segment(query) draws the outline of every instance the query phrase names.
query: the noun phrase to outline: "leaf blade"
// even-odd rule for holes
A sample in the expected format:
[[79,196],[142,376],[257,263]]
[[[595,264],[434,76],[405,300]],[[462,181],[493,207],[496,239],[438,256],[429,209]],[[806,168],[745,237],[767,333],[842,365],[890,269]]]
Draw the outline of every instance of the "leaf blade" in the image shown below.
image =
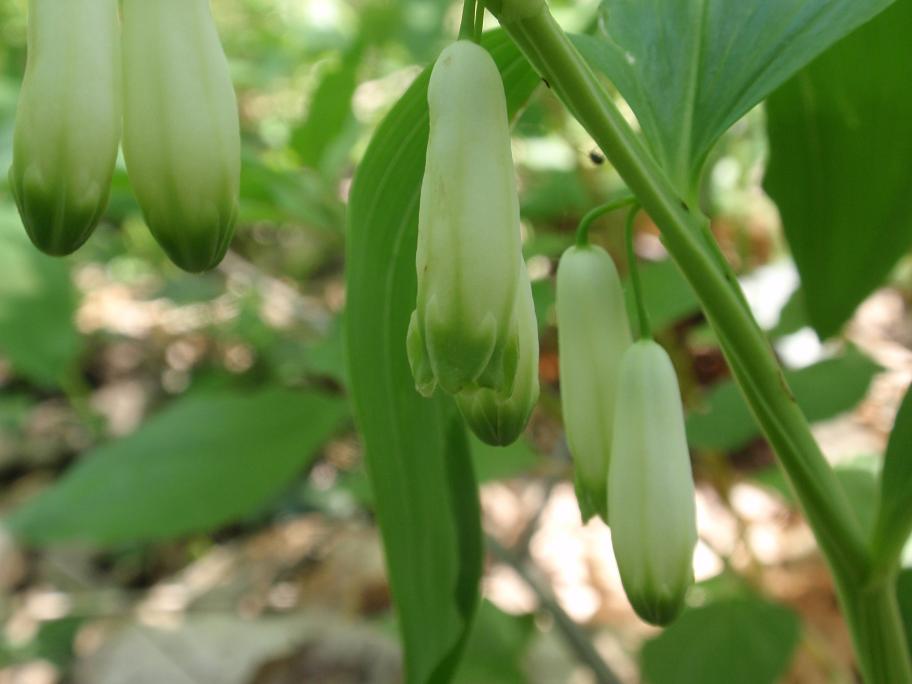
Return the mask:
[[771,96],[767,102],[770,160],[764,187],[778,205],[790,247],[801,276],[805,309],[813,327],[823,338],[836,334],[862,300],[881,283],[900,257],[912,246],[912,195],[907,191],[912,183],[912,95],[904,85],[912,80],[912,45],[907,39],[912,27],[912,1],[899,0],[887,11],[831,49]]
[[77,293],[71,281],[69,269],[65,262],[41,254],[29,241],[17,216],[0,207],[0,270],[4,275],[0,283],[0,353],[8,358],[16,370],[43,388],[59,386],[74,366],[85,345],[76,328],[74,321],[77,304]]
[[[337,429],[348,413],[344,401],[322,395],[272,389],[249,396],[235,393],[191,395],[174,403],[144,424],[136,433],[100,447],[86,456],[57,483],[14,511],[8,521],[14,533],[32,543],[41,544],[79,539],[103,546],[132,542],[156,541],[209,530],[252,513],[285,485],[310,459],[317,448]],[[268,459],[260,457],[268,448]]]
[[737,682],[747,684],[767,684],[777,681],[783,675],[800,636],[800,620],[790,609],[756,598],[743,596],[719,601],[687,611],[661,634],[645,644],[642,653],[644,678],[654,684],[707,684]]
[[824,49],[888,6],[892,0],[809,0],[801,3],[785,0],[746,3],[741,0],[606,0],[603,6],[605,35],[598,39],[583,36],[574,41],[589,61],[609,77],[634,111],[657,158],[679,190],[693,200],[700,173],[711,148],[726,129]]
[[875,535],[875,549],[880,550],[885,540],[892,538],[897,539],[900,548],[912,531],[912,508],[909,507],[908,494],[912,485],[912,386],[907,391],[898,411],[885,456],[880,482],[880,494]]
[[[850,409],[863,397],[874,375],[881,370],[879,366],[856,350],[851,349],[843,356],[825,360],[799,370],[787,371],[785,375],[798,403],[810,421],[819,421]],[[731,451],[740,448],[761,434],[751,413],[733,381],[726,380],[713,387],[707,400],[708,411],[689,415],[687,421],[688,440],[692,447],[708,450]]]

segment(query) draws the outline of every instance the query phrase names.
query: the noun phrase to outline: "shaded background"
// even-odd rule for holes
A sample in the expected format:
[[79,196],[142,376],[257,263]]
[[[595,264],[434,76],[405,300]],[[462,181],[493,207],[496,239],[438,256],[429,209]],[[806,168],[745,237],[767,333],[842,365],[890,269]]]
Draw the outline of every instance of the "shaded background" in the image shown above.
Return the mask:
[[[147,232],[120,163],[106,217],[88,244],[75,256],[55,261],[32,249],[0,177],[0,682],[281,684],[295,682],[397,682],[401,677],[399,647],[361,450],[348,406],[341,334],[345,200],[357,162],[381,117],[456,31],[460,7],[439,1],[213,0],[213,7],[238,90],[244,141],[240,223],[230,254],[216,271],[202,276],[185,275],[170,264]],[[649,222],[641,216],[637,244],[654,327],[675,361],[684,394],[697,483],[700,534],[690,612],[662,635],[637,620],[621,591],[607,530],[598,520],[581,526],[560,422],[553,272],[582,214],[622,187],[593,144],[546,88],[540,88],[515,128],[514,151],[521,187],[524,242],[540,322],[542,397],[526,438],[508,449],[475,448],[485,527],[495,550],[487,559],[482,606],[457,681],[468,683],[593,681],[570,640],[589,637],[621,681],[684,682],[852,681],[851,650],[826,570],[746,407],[732,384],[712,333]],[[790,373],[791,383],[862,518],[870,517],[879,464],[899,401],[912,376],[912,262],[901,261],[885,286],[866,299],[841,336],[822,344],[807,324],[776,209],[760,188],[767,154],[764,112],[756,109],[734,127],[714,152],[704,201],[718,239]],[[0,0],[0,170],[10,164],[13,116],[25,58],[25,1]],[[555,13],[568,30],[585,31],[596,23],[598,2],[554,2]],[[592,233],[624,266],[620,226],[608,217]]]

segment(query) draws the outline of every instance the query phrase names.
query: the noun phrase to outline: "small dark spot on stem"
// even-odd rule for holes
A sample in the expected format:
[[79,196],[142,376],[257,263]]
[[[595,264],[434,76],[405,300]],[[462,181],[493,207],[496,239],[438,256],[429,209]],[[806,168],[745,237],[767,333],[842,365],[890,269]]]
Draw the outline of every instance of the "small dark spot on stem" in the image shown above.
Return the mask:
[[792,392],[786,381],[784,376],[781,371],[778,374],[779,382],[782,389],[792,403],[797,403],[795,397]]
[[605,158],[603,154],[598,150],[593,150],[589,152],[589,158],[593,164],[597,165],[601,165],[605,162]]
[[550,89],[551,87],[549,82],[546,78],[542,78],[542,81],[545,85],[547,87]]

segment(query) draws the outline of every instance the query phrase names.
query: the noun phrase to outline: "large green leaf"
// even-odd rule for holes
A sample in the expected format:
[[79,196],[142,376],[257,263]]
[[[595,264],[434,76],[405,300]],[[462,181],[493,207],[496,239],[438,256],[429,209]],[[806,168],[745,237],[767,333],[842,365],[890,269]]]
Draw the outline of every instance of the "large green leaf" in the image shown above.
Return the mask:
[[[347,350],[356,415],[365,442],[367,464],[385,547],[391,583],[405,644],[405,663],[409,682],[447,682],[457,663],[477,604],[482,551],[477,491],[464,429],[452,402],[441,397],[426,401],[416,393],[406,354],[406,332],[416,296],[415,260],[418,200],[428,134],[426,91],[430,71],[425,70],[381,124],[362,160],[350,196],[347,253]],[[535,88],[539,80],[506,36],[496,31],[484,40],[502,72],[510,112],[514,114]]]
[[82,540],[104,545],[164,539],[212,529],[251,514],[274,496],[311,460],[315,452],[349,415],[344,401],[318,394],[270,390],[254,394],[198,394],[179,400],[144,424],[135,434],[96,449],[81,460],[59,482],[14,512],[7,521],[16,535],[36,544],[65,540]]
[[0,355],[9,359],[15,369],[39,385],[52,387],[60,383],[71,369],[82,349],[82,340],[75,328],[74,320],[77,298],[66,262],[43,255],[30,243],[18,218],[12,209],[0,205],[0,330]]
[[879,284],[912,243],[912,93],[912,0],[898,0],[889,10],[838,44],[771,96],[768,103],[770,158],[765,187],[778,205],[791,249],[801,275],[805,309],[812,325],[823,338],[836,333],[858,305]]
[[454,680],[455,684],[523,684],[529,680],[523,666],[523,661],[535,631],[534,615],[511,615],[503,612],[488,601],[483,601],[466,648],[466,653]]
[[695,200],[700,172],[713,145],[733,123],[827,47],[888,6],[892,0],[604,0],[603,11],[605,34],[601,39],[581,37],[576,44],[593,65],[605,72],[631,106],[656,156],[686,199]]
[[910,387],[898,411],[885,456],[880,485],[880,504],[877,519],[877,537],[882,538],[890,537],[898,531],[900,536],[908,536],[912,529],[912,508],[909,501],[909,496],[912,489],[912,387]]
[[718,602],[687,611],[658,637],[646,643],[642,652],[643,678],[651,684],[773,684],[781,679],[800,637],[800,620],[789,608],[753,598],[737,598]]
[[[785,376],[797,401],[810,421],[820,421],[852,408],[864,397],[873,376],[881,369],[878,365],[854,349],[850,349],[842,356],[825,360],[799,370],[786,372]],[[693,447],[710,450],[729,451],[739,448],[761,434],[753,416],[733,381],[727,380],[716,385],[710,392],[705,411],[689,415],[687,422],[688,440]]]

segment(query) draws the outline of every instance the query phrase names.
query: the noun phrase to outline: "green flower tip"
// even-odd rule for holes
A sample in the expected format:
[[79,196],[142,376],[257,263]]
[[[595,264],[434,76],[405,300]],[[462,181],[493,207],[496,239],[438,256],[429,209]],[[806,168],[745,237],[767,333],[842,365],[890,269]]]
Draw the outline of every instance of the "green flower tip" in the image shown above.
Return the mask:
[[197,215],[183,214],[172,207],[170,211],[158,216],[148,211],[145,214],[150,230],[173,263],[183,270],[192,273],[202,273],[215,268],[225,256],[232,239],[237,216],[237,204],[225,201],[226,211],[220,212],[213,206]]
[[649,624],[661,627],[671,624],[681,613],[684,607],[687,587],[685,586],[683,591],[645,591],[641,593],[627,593],[631,605],[639,617]]
[[34,166],[22,173],[16,173],[16,166],[10,168],[9,183],[12,194],[27,234],[34,245],[43,252],[51,256],[65,256],[71,254],[84,244],[91,235],[107,204],[108,194],[107,188],[93,183],[80,192],[68,192],[66,184],[58,182],[48,182]]

